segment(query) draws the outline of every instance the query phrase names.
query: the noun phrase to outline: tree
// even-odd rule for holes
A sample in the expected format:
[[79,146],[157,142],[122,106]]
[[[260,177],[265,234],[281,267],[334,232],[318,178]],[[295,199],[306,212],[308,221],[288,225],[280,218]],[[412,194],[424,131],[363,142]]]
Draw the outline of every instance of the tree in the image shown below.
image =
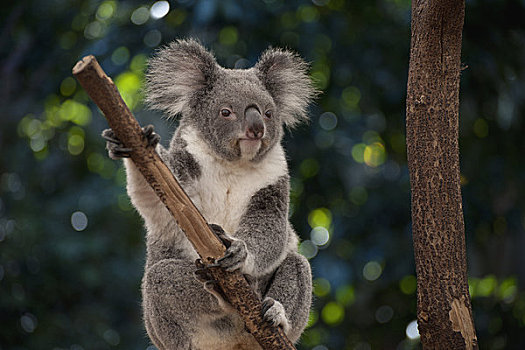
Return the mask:
[[458,133],[459,91],[462,29],[464,18],[464,1],[449,0],[430,2],[417,0],[412,3],[412,32],[407,94],[407,147],[412,197],[412,223],[417,279],[417,320],[423,348],[477,349],[477,340],[474,327],[467,278],[464,225],[460,183]]

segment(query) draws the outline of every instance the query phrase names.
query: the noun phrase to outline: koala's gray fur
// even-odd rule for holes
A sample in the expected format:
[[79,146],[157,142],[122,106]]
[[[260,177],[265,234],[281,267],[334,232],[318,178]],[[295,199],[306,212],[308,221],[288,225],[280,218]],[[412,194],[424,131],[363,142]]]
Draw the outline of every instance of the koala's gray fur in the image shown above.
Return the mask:
[[[226,258],[218,262],[226,269],[240,271],[252,277],[254,287],[268,307],[264,317],[282,326],[291,340],[296,342],[307,323],[311,302],[311,271],[307,260],[296,252],[298,239],[288,220],[289,194],[289,178],[284,151],[280,143],[283,135],[283,126],[291,127],[306,119],[306,107],[315,93],[307,73],[307,64],[292,52],[278,49],[267,50],[252,69],[233,70],[220,67],[211,53],[194,40],[179,40],[162,49],[149,63],[146,88],[146,99],[151,106],[164,111],[169,116],[181,116],[180,123],[167,150],[157,144],[157,150],[208,222],[220,225],[231,243]],[[125,158],[128,194],[147,226],[147,259],[142,286],[144,318],[147,331],[154,344],[160,349],[259,349],[258,344],[247,334],[239,317],[224,300],[195,278],[197,255],[166,209],[131,162]]]

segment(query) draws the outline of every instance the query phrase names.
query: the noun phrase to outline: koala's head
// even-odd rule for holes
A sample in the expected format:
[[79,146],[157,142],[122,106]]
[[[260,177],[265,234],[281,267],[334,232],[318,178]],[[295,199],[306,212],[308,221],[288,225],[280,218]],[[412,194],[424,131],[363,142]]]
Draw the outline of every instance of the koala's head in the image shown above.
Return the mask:
[[282,138],[283,126],[292,127],[307,118],[306,109],[315,92],[307,73],[307,64],[293,52],[277,49],[269,49],[263,53],[255,66],[249,69],[226,69],[218,65],[213,55],[195,40],[178,40],[161,50],[149,63],[146,88],[146,101],[154,108],[165,111],[170,116],[181,115],[181,124],[192,125],[197,131],[202,139],[222,158],[231,161],[241,159],[258,161]]

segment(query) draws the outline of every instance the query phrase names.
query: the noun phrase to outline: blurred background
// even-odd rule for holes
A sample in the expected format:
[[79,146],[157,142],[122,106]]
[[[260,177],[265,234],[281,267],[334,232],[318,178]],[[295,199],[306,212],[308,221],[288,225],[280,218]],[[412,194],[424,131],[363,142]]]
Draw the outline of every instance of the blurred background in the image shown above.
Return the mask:
[[[410,2],[406,0],[264,0],[189,0],[169,1],[28,0],[7,2],[0,11],[0,349],[152,349],[141,322],[140,282],[144,263],[144,229],[125,192],[125,177],[121,163],[108,159],[100,133],[106,126],[104,118],[70,74],[73,66],[83,55],[95,54],[105,71],[111,76],[141,124],[153,123],[166,145],[177,123],[143,107],[141,90],[147,58],[159,47],[179,37],[197,37],[214,52],[220,64],[230,68],[251,67],[267,46],[289,47],[311,62],[311,75],[323,93],[311,109],[311,122],[285,136],[292,179],[291,219],[302,239],[300,251],[311,260],[315,281],[315,300],[309,324],[298,349],[409,349],[420,348],[416,322],[416,287],[410,225],[410,196],[405,146],[405,97],[410,41]],[[463,40],[460,123],[461,169],[471,295],[480,349],[525,349],[525,164],[524,159],[525,1],[467,0]]]

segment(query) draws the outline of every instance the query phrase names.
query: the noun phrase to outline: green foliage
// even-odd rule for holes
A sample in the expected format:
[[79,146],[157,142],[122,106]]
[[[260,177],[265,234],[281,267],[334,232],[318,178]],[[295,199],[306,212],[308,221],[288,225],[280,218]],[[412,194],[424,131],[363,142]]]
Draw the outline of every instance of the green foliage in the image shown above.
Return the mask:
[[[323,93],[311,110],[311,123],[285,139],[292,177],[291,218],[302,239],[299,250],[312,261],[314,276],[314,305],[300,349],[411,349],[419,346],[415,324],[416,286],[410,230],[410,199],[404,135],[404,107],[410,36],[410,2],[405,0],[359,1],[332,0],[254,1],[185,0],[169,2],[72,0],[10,2],[1,12],[0,29],[2,126],[0,140],[0,349],[145,349],[149,346],[140,316],[140,286],[144,257],[143,228],[125,193],[125,174],[120,163],[108,159],[100,133],[107,124],[71,75],[71,68],[82,56],[94,53],[142,124],[154,123],[166,143],[174,127],[143,106],[141,91],[147,59],[156,48],[180,37],[196,36],[214,51],[220,63],[232,69],[253,66],[260,52],[270,45],[294,48],[311,63],[311,76]],[[523,160],[525,56],[524,2],[468,0],[463,41],[460,124],[461,164],[472,304],[481,349],[520,349],[525,347],[525,263],[522,249],[525,236],[525,166]]]

